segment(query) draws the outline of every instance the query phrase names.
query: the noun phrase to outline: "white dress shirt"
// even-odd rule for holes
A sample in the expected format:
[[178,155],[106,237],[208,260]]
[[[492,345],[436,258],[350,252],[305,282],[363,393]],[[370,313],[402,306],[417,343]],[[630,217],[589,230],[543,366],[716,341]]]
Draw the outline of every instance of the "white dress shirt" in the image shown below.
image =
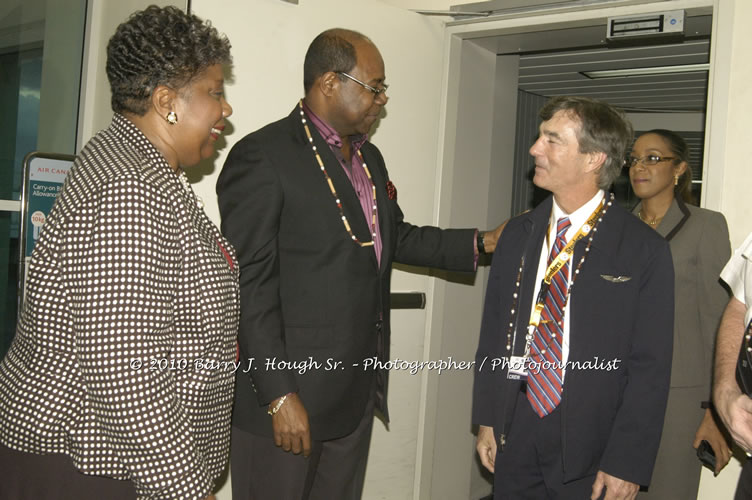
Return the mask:
[[[554,197],[552,212],[550,217],[547,237],[544,245],[542,246],[535,283],[531,313],[535,306],[535,300],[538,296],[541,284],[548,266],[548,258],[556,238],[557,221],[563,217],[569,217],[571,225],[564,235],[568,243],[577,233],[604,198],[605,194],[604,190],[599,190],[593,198],[569,215],[559,206]],[[570,332],[570,319],[568,311],[571,307],[573,297],[569,296],[563,312],[564,319],[562,345],[562,380],[565,375],[564,367],[568,359]],[[570,261],[569,285],[571,286],[572,278],[578,262]]]
[[745,328],[752,319],[752,232],[739,248],[735,250],[731,258],[724,268],[721,273],[721,278],[730,288],[735,298],[746,305]]

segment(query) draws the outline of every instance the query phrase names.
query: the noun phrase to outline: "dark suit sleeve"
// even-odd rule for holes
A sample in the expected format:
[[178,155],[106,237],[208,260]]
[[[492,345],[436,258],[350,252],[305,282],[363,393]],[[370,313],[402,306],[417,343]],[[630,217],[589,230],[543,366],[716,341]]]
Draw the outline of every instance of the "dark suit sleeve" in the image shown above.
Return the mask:
[[[708,211],[703,219],[704,223],[700,233],[703,236],[699,239],[697,252],[699,277],[697,284],[698,288],[697,292],[699,308],[698,313],[700,322],[699,326],[704,343],[706,358],[711,360],[707,365],[712,366],[712,358],[714,351],[715,338],[722,314],[729,300],[729,295],[720,282],[719,278],[721,271],[730,258],[731,254],[729,235],[726,220],[722,214]],[[709,401],[711,397],[711,385],[712,373],[705,373],[705,393]]]
[[621,369],[627,370],[626,385],[599,468],[610,475],[641,485],[649,484],[654,462],[661,436],[670,380],[673,340],[674,294],[674,278],[672,258],[668,245],[664,240],[659,243],[650,246],[655,249],[648,257],[640,274],[640,286],[635,311],[631,348],[629,358],[622,361]]
[[404,221],[402,211],[397,207],[398,213],[397,236],[397,246],[394,260],[403,264],[423,266],[454,271],[474,272],[476,267],[474,250],[476,229],[442,229],[431,226],[418,227]]
[[[396,200],[389,200],[391,212],[394,218],[390,219],[395,224],[394,231],[396,242],[393,260],[403,264],[430,267],[452,271],[474,272],[476,267],[475,241],[476,229],[443,229],[431,226],[416,226],[404,221],[404,215]],[[369,143],[367,147],[367,156],[376,158],[376,164],[380,170],[379,174],[388,181],[389,177],[384,160],[378,149]]]
[[297,391],[294,375],[288,370],[265,370],[263,365],[267,359],[287,360],[284,338],[279,289],[280,276],[279,269],[278,239],[279,223],[284,200],[280,181],[263,149],[255,139],[247,137],[239,142],[230,152],[217,183],[218,202],[222,221],[221,227],[224,235],[236,247],[240,269],[240,285],[241,317],[238,336],[243,361],[253,356],[259,369],[251,371],[251,376],[260,404],[267,404],[274,399],[288,393]]

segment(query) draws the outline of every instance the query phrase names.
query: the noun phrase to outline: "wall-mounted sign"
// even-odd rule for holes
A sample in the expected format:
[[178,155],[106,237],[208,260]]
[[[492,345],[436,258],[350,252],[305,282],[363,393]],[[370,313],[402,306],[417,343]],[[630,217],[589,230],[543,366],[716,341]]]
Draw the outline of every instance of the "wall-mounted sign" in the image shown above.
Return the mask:
[[62,189],[63,183],[75,157],[70,155],[53,155],[34,152],[26,156],[25,163],[26,182],[24,183],[25,197],[22,195],[22,210],[26,208],[23,220],[27,230],[25,240],[25,256],[31,256],[34,245],[39,236],[45,220],[51,209],[58,194]]
[[51,210],[58,195],[62,189],[65,178],[76,156],[70,155],[33,152],[25,156],[23,175],[20,216],[21,224],[19,244],[19,282],[18,286],[19,308],[23,298],[23,286],[28,260],[32,254],[34,246],[42,231],[45,221]]

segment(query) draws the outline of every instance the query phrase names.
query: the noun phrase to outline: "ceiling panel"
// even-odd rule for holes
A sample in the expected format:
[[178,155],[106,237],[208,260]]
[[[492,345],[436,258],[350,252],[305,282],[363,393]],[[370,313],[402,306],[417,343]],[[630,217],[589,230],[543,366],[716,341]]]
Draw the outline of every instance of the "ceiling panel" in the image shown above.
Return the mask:
[[541,53],[522,55],[520,59],[519,88],[524,91],[548,97],[560,95],[578,95],[589,96],[606,101],[629,110],[654,111],[704,111],[707,92],[707,71],[651,75],[627,76],[592,79],[582,73],[591,71],[707,63],[709,59],[709,40],[696,40],[683,43],[635,47],[608,48],[602,47],[585,50],[560,51],[553,53]]
[[524,56],[524,66],[532,68],[540,66],[544,67],[552,65],[574,65],[600,63],[618,63],[623,67],[635,61],[640,62],[640,66],[650,65],[654,61],[657,65],[678,64],[689,64],[697,62],[707,62],[708,46],[709,40],[688,41],[688,42],[659,45],[649,44],[645,46],[613,48],[609,47],[591,48],[584,50],[575,50],[563,52],[553,52],[528,55]]

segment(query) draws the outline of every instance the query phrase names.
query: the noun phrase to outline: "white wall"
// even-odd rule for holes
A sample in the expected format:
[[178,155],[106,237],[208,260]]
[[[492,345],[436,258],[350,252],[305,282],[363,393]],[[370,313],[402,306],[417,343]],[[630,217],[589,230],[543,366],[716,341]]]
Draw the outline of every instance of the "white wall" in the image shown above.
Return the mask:
[[399,8],[415,10],[419,9],[424,10],[449,10],[451,6],[463,2],[446,0],[380,0],[383,2]]
[[711,147],[708,153],[708,171],[719,174],[708,181],[721,186],[719,195],[707,199],[709,207],[721,210],[727,218],[733,247],[738,247],[752,230],[752,219],[749,207],[749,187],[752,183],[752,175],[749,134],[749,118],[752,114],[752,89],[749,84],[752,79],[752,66],[749,59],[749,51],[752,46],[752,33],[747,22],[752,14],[752,2],[745,0],[716,0],[718,15],[714,21],[718,23],[718,39],[715,52],[711,55],[716,65],[728,71],[711,79],[710,98],[715,115],[708,117],[708,129],[711,135]]

